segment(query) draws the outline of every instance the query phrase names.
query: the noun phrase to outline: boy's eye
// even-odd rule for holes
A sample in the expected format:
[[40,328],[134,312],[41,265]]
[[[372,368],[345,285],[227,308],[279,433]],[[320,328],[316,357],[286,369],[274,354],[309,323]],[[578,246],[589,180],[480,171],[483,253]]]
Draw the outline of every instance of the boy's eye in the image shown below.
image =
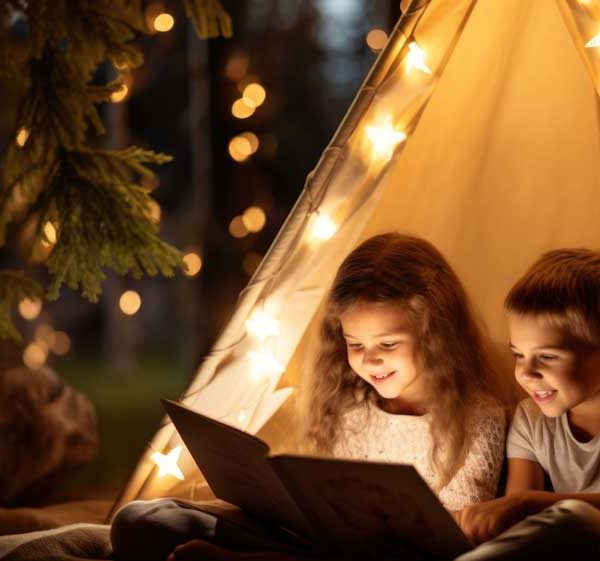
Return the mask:
[[514,351],[513,350],[512,354],[515,360],[518,360],[523,358],[523,355]]
[[540,357],[540,359],[547,361],[551,361],[557,359],[558,357],[557,355],[547,354],[541,354]]

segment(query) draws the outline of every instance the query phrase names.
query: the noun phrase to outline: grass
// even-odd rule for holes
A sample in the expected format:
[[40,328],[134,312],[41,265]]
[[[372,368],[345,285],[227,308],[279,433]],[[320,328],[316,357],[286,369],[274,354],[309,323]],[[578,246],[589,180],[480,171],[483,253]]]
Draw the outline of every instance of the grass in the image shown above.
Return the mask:
[[95,405],[99,420],[100,436],[100,448],[96,458],[73,474],[61,490],[61,495],[70,498],[114,498],[125,482],[148,442],[156,430],[164,414],[159,401],[160,397],[177,398],[186,387],[188,374],[171,354],[155,352],[143,355],[138,366],[126,374],[112,374],[110,366],[98,356],[80,356],[62,360],[56,366],[56,371],[72,386],[86,395]]

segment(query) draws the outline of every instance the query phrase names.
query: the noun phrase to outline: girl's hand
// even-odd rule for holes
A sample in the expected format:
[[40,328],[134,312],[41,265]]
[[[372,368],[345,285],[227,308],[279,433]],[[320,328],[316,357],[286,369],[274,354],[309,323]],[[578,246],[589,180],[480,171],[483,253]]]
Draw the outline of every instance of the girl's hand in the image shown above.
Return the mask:
[[535,504],[526,493],[519,493],[489,501],[470,505],[454,514],[455,519],[469,540],[474,544],[478,544],[493,538],[531,514],[538,512]]

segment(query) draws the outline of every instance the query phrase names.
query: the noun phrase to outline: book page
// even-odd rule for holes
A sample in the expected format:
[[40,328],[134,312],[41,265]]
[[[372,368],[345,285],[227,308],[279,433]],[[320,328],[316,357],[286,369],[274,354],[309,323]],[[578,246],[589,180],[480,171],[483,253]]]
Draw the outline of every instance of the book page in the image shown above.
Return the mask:
[[268,446],[258,438],[207,417],[185,406],[171,401],[163,400],[163,404],[194,459],[216,496],[237,506],[256,516],[293,531],[302,536],[307,536],[312,532],[306,520],[267,460]]
[[286,455],[270,457],[271,463],[300,507],[320,529],[342,548],[354,552],[364,551],[365,555],[381,554],[388,555],[396,548],[401,550],[403,545],[410,549],[445,558],[452,558],[470,548],[468,540],[434,494],[412,466],[396,464],[367,462]]

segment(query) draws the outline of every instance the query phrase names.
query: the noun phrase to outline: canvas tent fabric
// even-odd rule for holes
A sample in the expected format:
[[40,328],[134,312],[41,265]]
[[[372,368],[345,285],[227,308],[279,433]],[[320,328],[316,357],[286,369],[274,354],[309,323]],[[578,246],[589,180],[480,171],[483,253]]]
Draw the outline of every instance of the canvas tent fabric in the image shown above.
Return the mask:
[[[541,252],[558,247],[600,247],[600,145],[597,95],[595,89],[598,50],[585,49],[593,24],[600,30],[600,17],[585,2],[570,0],[416,0],[402,3],[404,14],[306,185],[297,203],[264,260],[240,298],[237,310],[180,401],[210,416],[259,435],[277,450],[289,447],[290,424],[294,422],[289,397],[303,376],[307,341],[315,328],[314,315],[343,257],[363,239],[392,229],[424,237],[439,248],[457,271],[493,340],[502,348],[507,344],[501,303],[509,287]],[[167,452],[182,443],[166,419],[139,463],[115,507],[135,498],[175,495],[189,500],[201,496],[205,483],[184,448],[179,461],[185,480],[159,476],[151,454]],[[250,335],[246,320],[259,310],[279,320],[279,332],[261,338]],[[387,137],[398,142],[391,150],[381,146]],[[424,58],[410,58],[415,43]],[[407,137],[399,143],[400,131]]]

